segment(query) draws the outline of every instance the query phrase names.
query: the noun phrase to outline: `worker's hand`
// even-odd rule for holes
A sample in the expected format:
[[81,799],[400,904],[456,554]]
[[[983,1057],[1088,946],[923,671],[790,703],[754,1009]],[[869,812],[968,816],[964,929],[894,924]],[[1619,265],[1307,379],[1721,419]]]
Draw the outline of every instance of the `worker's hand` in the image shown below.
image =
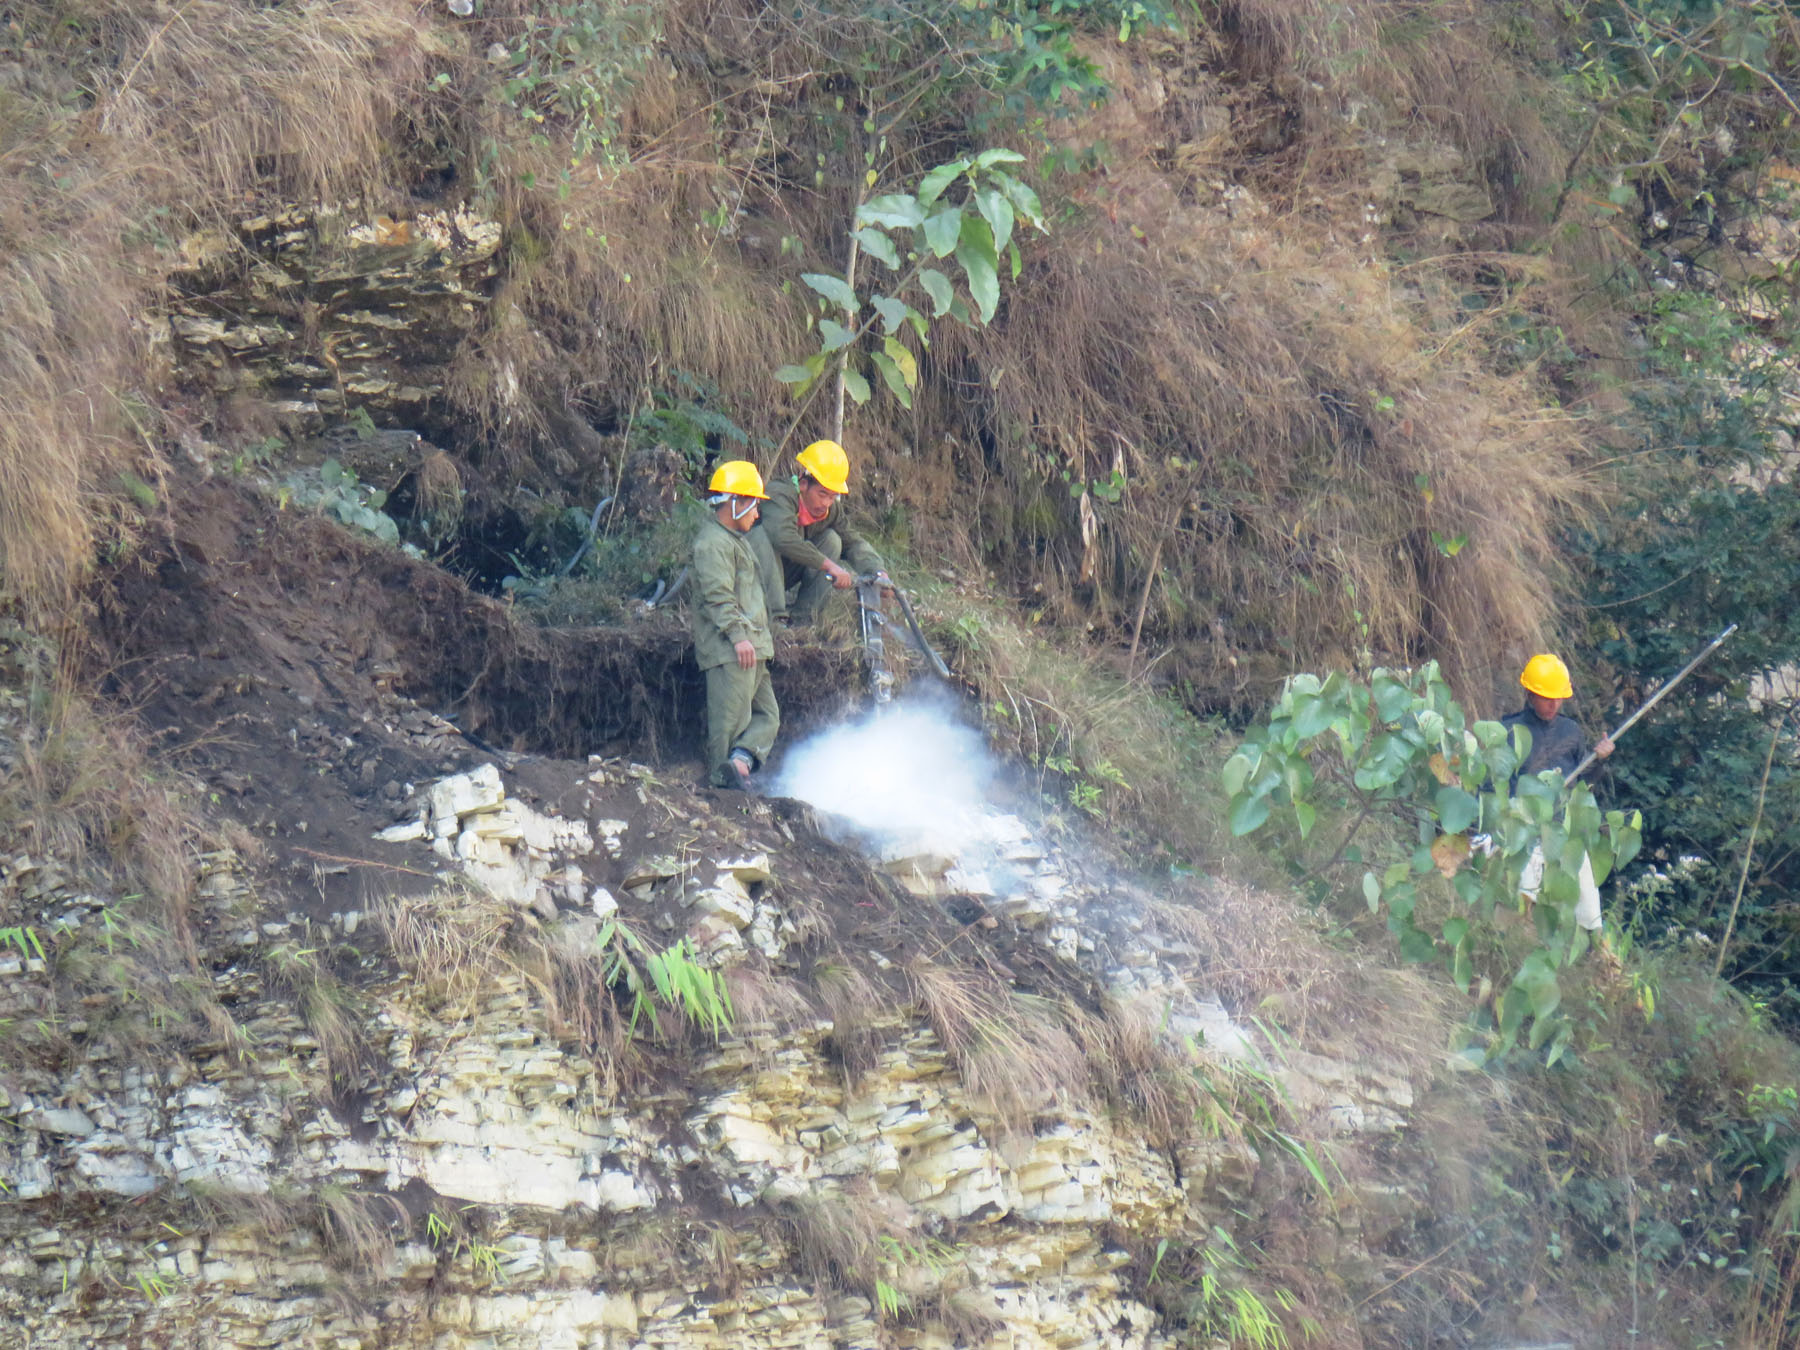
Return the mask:
[[1596,745],[1594,751],[1597,758],[1604,760],[1614,752],[1615,744],[1609,737],[1603,737]]
[[757,658],[754,645],[749,639],[737,641],[734,647],[738,664],[743,669],[751,669],[755,666]]
[[891,599],[895,597],[896,591],[891,579],[883,569],[875,574],[875,578],[880,586],[882,599]]
[[852,573],[837,562],[827,559],[823,569],[831,578],[835,589],[844,590],[853,588],[855,584],[855,579]]

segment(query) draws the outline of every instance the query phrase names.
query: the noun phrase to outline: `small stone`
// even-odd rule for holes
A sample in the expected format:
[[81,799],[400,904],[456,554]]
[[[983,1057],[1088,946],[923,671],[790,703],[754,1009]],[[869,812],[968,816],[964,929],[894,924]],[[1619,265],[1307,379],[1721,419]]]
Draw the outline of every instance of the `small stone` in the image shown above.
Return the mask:
[[380,841],[390,843],[404,843],[425,839],[427,832],[426,822],[422,819],[416,819],[388,827],[376,833],[373,837]]
[[590,900],[594,912],[597,917],[604,920],[617,913],[619,908],[618,901],[605,886],[596,886],[591,893]]
[[95,1133],[96,1127],[90,1118],[83,1112],[75,1108],[42,1108],[29,1113],[24,1118],[26,1123],[48,1133],[79,1138],[85,1138]]
[[721,886],[702,891],[694,899],[693,906],[705,914],[717,917],[739,930],[749,927],[755,916],[753,903],[741,892],[741,888],[727,888]]
[[746,886],[757,883],[766,883],[772,880],[769,856],[765,853],[758,853],[741,859],[722,861],[717,864],[719,873],[730,873],[741,883]]
[[627,891],[640,886],[649,886],[658,881],[680,875],[687,869],[677,859],[665,856],[656,856],[641,859],[628,866],[620,883]]

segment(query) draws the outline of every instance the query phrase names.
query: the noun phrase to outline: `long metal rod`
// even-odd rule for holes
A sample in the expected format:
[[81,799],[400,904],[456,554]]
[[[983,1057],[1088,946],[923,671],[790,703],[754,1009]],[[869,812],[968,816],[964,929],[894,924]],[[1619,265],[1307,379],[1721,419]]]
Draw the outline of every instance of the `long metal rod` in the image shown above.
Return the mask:
[[926,639],[907,596],[899,587],[894,586],[893,590],[913,639],[920,652],[927,657],[937,675],[943,679],[949,679],[951,674],[947,665]]
[[[1610,734],[1608,738],[1614,742],[1641,719],[1734,633],[1739,625],[1734,622],[1722,631]],[[1598,754],[1591,750],[1569,775],[1567,781],[1572,781],[1598,760]]]

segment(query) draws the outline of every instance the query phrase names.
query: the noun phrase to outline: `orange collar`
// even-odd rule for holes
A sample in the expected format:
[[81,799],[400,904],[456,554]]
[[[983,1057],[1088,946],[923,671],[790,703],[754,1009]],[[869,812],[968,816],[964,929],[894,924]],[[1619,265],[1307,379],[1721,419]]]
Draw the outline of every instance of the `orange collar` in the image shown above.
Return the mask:
[[829,505],[824,512],[814,515],[809,512],[804,500],[797,500],[797,514],[799,522],[803,527],[809,527],[826,519],[830,513]]

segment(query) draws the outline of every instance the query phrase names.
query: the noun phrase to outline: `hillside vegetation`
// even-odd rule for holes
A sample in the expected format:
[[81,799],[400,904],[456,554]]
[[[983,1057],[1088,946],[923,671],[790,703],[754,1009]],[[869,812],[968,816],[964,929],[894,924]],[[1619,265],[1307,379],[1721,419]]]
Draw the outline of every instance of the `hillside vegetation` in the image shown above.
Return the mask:
[[[1265,856],[1231,843],[1216,772],[1233,737],[1217,723],[1265,708],[1289,673],[1439,662],[1466,707],[1509,711],[1523,658],[1553,646],[1571,656],[1590,733],[1623,714],[1725,622],[1741,634],[1613,759],[1600,795],[1646,814],[1643,852],[1608,901],[1629,942],[1626,974],[1573,986],[1569,1061],[1549,1071],[1522,1053],[1437,1122],[1496,1160],[1441,1196],[1448,1212],[1480,1190],[1510,1219],[1504,1234],[1416,1233],[1418,1265],[1392,1300],[1335,1309],[1333,1337],[1452,1319],[1479,1277],[1594,1299],[1606,1329],[1682,1344],[1783,1345],[1796,1328],[1800,1131],[1786,1030],[1800,1024],[1800,794],[1791,672],[1800,655],[1800,515],[1794,445],[1800,16],[1778,0],[1094,0],[805,0],[480,1],[252,0],[0,0],[0,565],[8,675],[31,729],[10,746],[3,835],[77,844],[158,899],[157,978],[195,967],[187,876],[207,811],[166,792],[128,719],[95,700],[120,632],[119,579],[182,532],[202,476],[249,473],[390,520],[321,443],[375,455],[380,431],[420,431],[437,452],[396,478],[395,536],[560,625],[616,620],[628,595],[679,568],[680,506],[707,461],[727,451],[781,471],[814,436],[840,433],[855,463],[857,502],[917,591],[990,726],[1078,816],[1106,823],[1138,863],[1243,873],[1303,892],[1350,950],[1388,948],[1323,850],[1347,821]],[[432,341],[433,391],[405,406],[365,388],[316,298],[282,299],[295,342],[278,357],[336,399],[276,398],[243,352],[209,369],[168,317],[202,302],[225,313],[264,276],[286,211],[314,243],[387,262],[428,255],[427,214],[487,268]],[[618,499],[578,570],[563,565]]]

